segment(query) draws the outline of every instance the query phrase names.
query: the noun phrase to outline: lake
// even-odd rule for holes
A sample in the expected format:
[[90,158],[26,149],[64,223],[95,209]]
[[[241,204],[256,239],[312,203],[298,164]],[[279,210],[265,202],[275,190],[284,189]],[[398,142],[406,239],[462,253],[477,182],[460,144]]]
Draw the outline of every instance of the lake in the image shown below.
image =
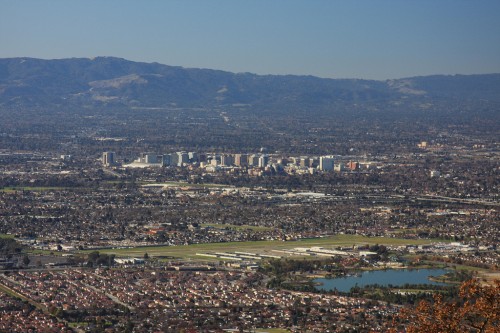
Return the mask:
[[444,283],[435,282],[428,280],[429,276],[433,276],[437,277],[448,272],[444,269],[403,269],[401,270],[391,270],[369,271],[362,272],[359,276],[350,276],[334,278],[323,278],[315,279],[314,282],[321,284],[315,288],[322,290],[334,290],[334,288],[342,292],[349,292],[351,288],[357,284],[360,287],[373,284],[378,284],[383,286],[387,286],[390,284],[394,286],[402,286],[407,283],[414,284],[447,285]]

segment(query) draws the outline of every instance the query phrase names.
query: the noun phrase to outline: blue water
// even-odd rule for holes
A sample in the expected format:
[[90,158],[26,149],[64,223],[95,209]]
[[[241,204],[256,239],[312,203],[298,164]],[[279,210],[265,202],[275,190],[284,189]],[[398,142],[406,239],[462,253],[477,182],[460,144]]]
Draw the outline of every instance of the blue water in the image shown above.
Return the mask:
[[334,288],[342,292],[349,292],[351,288],[356,285],[360,287],[373,284],[378,284],[383,286],[387,286],[390,284],[394,286],[402,286],[407,283],[412,284],[446,285],[447,284],[430,281],[428,276],[439,276],[445,274],[447,271],[443,269],[415,269],[411,270],[405,269],[403,270],[392,270],[370,271],[362,272],[360,276],[352,276],[326,279],[328,278],[321,278],[313,280],[316,283],[321,283],[317,287],[318,289],[327,290],[334,290]]

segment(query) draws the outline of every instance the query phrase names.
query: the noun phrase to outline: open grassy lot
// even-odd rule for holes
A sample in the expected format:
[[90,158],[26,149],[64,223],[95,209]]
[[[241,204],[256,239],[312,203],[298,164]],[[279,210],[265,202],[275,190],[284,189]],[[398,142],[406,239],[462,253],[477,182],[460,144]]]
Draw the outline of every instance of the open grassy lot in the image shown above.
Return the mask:
[[120,256],[129,256],[142,257],[146,252],[150,256],[170,256],[183,259],[201,259],[204,257],[196,256],[196,253],[215,252],[230,252],[239,251],[265,254],[280,255],[272,250],[290,249],[297,247],[306,247],[319,246],[329,248],[340,246],[348,246],[369,244],[370,245],[378,244],[389,245],[431,244],[432,240],[413,240],[378,237],[367,237],[356,235],[337,235],[337,236],[321,238],[307,239],[296,241],[261,241],[220,243],[198,244],[178,246],[162,246],[142,247],[122,249],[108,249],[100,250],[100,252]]
[[5,238],[14,238],[14,235],[8,234],[1,234],[0,232],[0,239]]
[[8,295],[28,302],[32,304],[43,312],[48,313],[48,312],[47,308],[39,303],[34,301],[29,298],[24,296],[8,287],[2,284],[0,284],[0,293],[4,293]]
[[4,293],[8,295],[13,297],[18,298],[25,300],[27,300],[28,299],[10,289],[0,284],[0,293]]
[[152,183],[143,183],[143,185],[148,185],[153,186],[155,185],[160,186],[160,185],[168,187],[186,187],[203,189],[204,188],[224,188],[233,187],[230,185],[220,184],[206,183],[202,183],[198,184],[194,183],[179,182],[175,182],[171,181],[173,182]]
[[254,231],[268,231],[274,229],[270,227],[257,226],[241,225],[222,224],[210,223],[204,223],[200,225],[203,227],[211,227],[221,229],[228,228],[236,230],[243,230],[250,229]]
[[22,187],[8,187],[0,188],[0,192],[4,192],[9,193],[7,192],[24,191],[42,192],[47,191],[60,191],[69,189],[70,188],[62,187],[28,187],[24,186]]
[[[454,270],[461,271],[466,271],[485,272],[489,272],[492,270],[485,268],[477,267],[464,265],[462,264],[451,263],[447,263],[440,261],[426,260],[422,260],[419,265],[419,266],[423,266],[427,264],[430,267],[449,268],[453,268]],[[420,256],[416,256],[414,255],[412,256],[408,256],[409,259],[414,260]]]

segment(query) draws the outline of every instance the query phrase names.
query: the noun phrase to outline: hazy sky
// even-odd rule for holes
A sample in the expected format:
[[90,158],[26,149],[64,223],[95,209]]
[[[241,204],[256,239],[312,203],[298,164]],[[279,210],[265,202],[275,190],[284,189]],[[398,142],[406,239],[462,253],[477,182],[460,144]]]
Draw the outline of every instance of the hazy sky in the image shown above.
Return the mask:
[[137,61],[154,62],[172,65],[264,74],[304,74],[324,77],[382,79],[434,74],[500,73],[500,0],[392,0],[339,1],[331,0],[180,0],[176,1],[160,0],[131,1],[127,0],[0,0],[0,57],[34,57],[48,59],[74,57],[115,56]]

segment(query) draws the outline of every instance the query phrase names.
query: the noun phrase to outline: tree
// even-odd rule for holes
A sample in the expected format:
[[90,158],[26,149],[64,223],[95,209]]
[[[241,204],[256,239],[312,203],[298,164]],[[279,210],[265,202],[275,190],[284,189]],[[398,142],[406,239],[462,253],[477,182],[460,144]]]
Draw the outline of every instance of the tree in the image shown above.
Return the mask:
[[0,255],[4,255],[15,254],[19,253],[23,250],[23,246],[20,244],[15,240],[11,238],[0,238]]
[[[433,303],[425,301],[420,302],[416,308],[412,309],[405,309],[400,313],[399,318],[405,327],[405,332],[410,333],[425,333],[430,332],[453,333],[475,332],[482,333],[498,333],[500,325],[500,280],[496,280],[493,286],[482,286],[478,280],[470,280],[463,283],[461,286],[458,300],[450,301],[445,301],[440,293],[435,295]],[[391,332],[397,332],[394,328]]]

